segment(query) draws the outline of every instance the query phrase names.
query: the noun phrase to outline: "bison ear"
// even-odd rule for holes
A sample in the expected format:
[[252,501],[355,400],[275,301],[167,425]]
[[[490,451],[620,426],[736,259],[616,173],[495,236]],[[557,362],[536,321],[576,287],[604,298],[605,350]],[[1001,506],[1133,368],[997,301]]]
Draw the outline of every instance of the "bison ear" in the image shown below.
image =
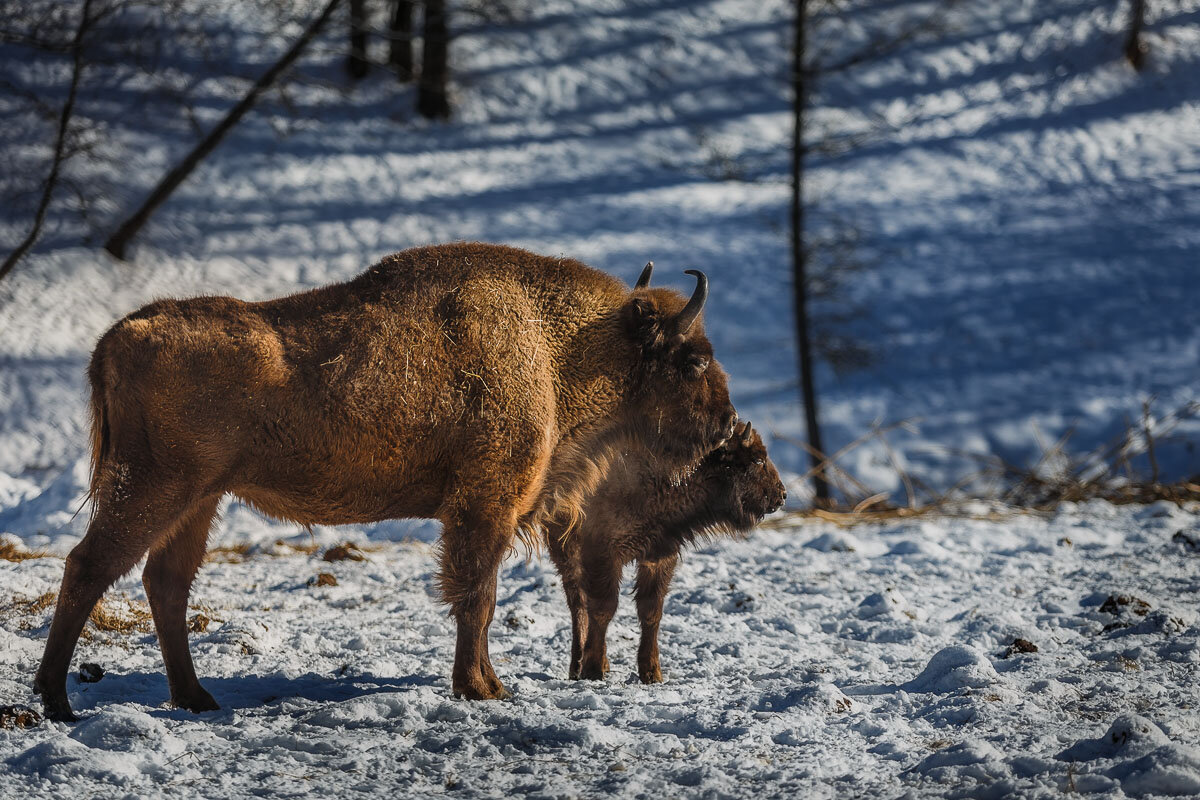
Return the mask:
[[631,314],[635,321],[644,321],[650,319],[657,319],[658,315],[658,310],[656,304],[652,299],[646,298],[636,298],[631,301],[630,306]]
[[626,305],[625,314],[628,326],[636,339],[644,346],[653,346],[661,343],[663,336],[663,319],[660,313],[656,302],[653,298],[639,297],[630,300]]

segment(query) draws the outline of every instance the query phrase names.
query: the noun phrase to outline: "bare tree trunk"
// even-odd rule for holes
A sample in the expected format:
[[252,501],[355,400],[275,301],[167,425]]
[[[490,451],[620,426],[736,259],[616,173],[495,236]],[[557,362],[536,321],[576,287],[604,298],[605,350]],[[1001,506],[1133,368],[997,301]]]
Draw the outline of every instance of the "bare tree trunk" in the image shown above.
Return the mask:
[[804,239],[804,212],[803,189],[805,148],[803,139],[807,88],[805,66],[806,42],[807,0],[796,0],[796,12],[793,70],[794,116],[792,155],[791,244],[792,253],[794,310],[796,327],[798,366],[813,472],[812,477],[816,505],[826,507],[831,506],[831,492],[823,464],[824,454],[819,424],[817,399],[813,373],[813,356],[808,311],[807,256]]
[[263,74],[243,98],[209,134],[174,168],[158,184],[144,203],[105,243],[104,249],[118,259],[124,259],[127,247],[154,212],[189,175],[200,162],[215,149],[224,137],[253,106],[261,94],[269,88],[283,72],[293,64],[331,16],[341,0],[330,0],[321,14],[313,21],[281,59]]
[[0,266],[0,280],[4,279],[20,260],[33,246],[40,236],[53,195],[57,186],[62,165],[67,159],[66,142],[77,96],[78,87],[83,69],[83,40],[93,21],[90,15],[92,0],[84,0],[78,25],[71,43],[72,67],[68,93],[59,117],[50,172],[46,179],[30,231],[22,241],[8,256]]
[[1124,50],[1126,58],[1136,70],[1141,71],[1145,65],[1146,47],[1141,37],[1144,26],[1146,7],[1146,0],[1131,0],[1131,13],[1129,31]]
[[390,27],[390,39],[389,62],[395,71],[399,82],[406,83],[412,81],[414,74],[413,41],[413,21],[414,3],[410,0],[395,0]]
[[347,62],[347,71],[353,79],[362,79],[368,73],[367,44],[368,36],[366,24],[366,17],[365,0],[350,0],[350,50]]
[[422,68],[418,86],[417,111],[429,119],[448,119],[451,111],[448,95],[448,38],[445,5],[444,0],[426,0],[424,14]]

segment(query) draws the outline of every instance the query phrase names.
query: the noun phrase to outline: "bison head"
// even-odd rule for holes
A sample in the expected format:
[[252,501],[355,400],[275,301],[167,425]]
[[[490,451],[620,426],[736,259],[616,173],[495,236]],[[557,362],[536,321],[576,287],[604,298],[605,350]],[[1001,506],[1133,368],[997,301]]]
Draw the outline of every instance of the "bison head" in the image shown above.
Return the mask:
[[738,423],[733,436],[704,459],[692,480],[705,487],[707,512],[718,524],[736,531],[748,530],[761,521],[763,517],[781,507],[786,497],[786,491],[760,436],[748,423]]
[[662,466],[676,470],[686,469],[731,436],[737,417],[729,397],[726,374],[713,357],[713,349],[705,334],[700,314],[707,297],[707,279],[700,271],[688,270],[698,281],[692,297],[686,300],[676,292],[648,287],[651,264],[647,266],[624,309],[628,329],[641,349],[639,386],[631,411],[642,443],[664,461]]

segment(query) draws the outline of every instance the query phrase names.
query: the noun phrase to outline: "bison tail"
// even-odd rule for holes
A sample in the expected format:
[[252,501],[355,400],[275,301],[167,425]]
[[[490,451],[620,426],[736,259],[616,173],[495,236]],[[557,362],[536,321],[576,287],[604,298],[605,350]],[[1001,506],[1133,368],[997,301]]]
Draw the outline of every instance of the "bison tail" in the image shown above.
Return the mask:
[[88,498],[95,502],[99,488],[101,476],[109,455],[111,443],[111,428],[109,419],[105,370],[100,348],[98,347],[89,365],[88,376],[91,389],[90,411],[91,423],[91,456],[90,479]]
[[[515,533],[515,540],[519,542],[524,552],[525,562],[528,564],[541,554],[543,535],[540,527],[523,521],[518,527]],[[510,546],[510,551],[515,554],[517,550],[515,541]]]

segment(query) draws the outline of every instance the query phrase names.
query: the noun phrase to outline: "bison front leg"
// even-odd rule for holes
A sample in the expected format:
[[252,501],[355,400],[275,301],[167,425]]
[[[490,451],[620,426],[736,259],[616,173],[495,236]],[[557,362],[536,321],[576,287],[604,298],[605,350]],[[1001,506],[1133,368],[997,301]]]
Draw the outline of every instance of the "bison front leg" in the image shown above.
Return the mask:
[[492,669],[488,652],[488,631],[495,609],[498,568],[515,534],[516,514],[507,513],[498,524],[481,515],[468,515],[445,521],[442,535],[440,580],[443,598],[450,606],[457,625],[456,649],[452,677],[452,689],[456,696],[474,700],[507,698],[509,694]]
[[655,683],[663,681],[659,661],[658,631],[665,597],[678,560],[677,555],[657,561],[639,562],[635,586],[635,593],[641,633],[638,657],[638,671],[640,680],[644,683]]
[[547,528],[547,549],[559,573],[571,617],[572,637],[568,671],[569,679],[579,679],[583,649],[583,643],[587,630],[587,607],[583,592],[579,550],[577,538],[579,531],[564,536],[563,526],[552,525]]
[[586,636],[580,663],[579,677],[585,679],[602,679],[609,669],[606,651],[606,639],[607,629],[617,609],[621,571],[620,564],[603,544],[587,542],[582,550],[582,562],[583,586],[587,610]]
[[219,498],[210,498],[200,503],[179,525],[174,534],[151,550],[144,569],[142,579],[151,608],[169,683],[172,703],[177,707],[194,712],[219,710],[218,704],[198,682],[189,648],[186,621],[187,603],[191,586],[207,549],[207,538]]

